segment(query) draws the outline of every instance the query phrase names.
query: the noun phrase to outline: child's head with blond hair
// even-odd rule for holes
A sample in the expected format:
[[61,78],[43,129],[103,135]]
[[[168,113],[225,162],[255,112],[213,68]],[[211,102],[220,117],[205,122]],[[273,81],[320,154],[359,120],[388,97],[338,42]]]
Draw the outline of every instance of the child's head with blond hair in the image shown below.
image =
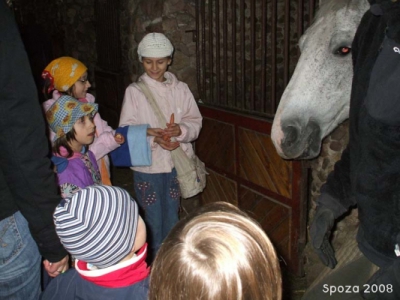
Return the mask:
[[261,300],[270,299],[281,300],[281,273],[276,253],[272,244],[258,223],[236,207],[226,202],[218,202],[207,205],[179,222],[170,233],[162,245],[152,266],[149,299],[175,300],[184,299],[224,299],[228,300],[235,299]]

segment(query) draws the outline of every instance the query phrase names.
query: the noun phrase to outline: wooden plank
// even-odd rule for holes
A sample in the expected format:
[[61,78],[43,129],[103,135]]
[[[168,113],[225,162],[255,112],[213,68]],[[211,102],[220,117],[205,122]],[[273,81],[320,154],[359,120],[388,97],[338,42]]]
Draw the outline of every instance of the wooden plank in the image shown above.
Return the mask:
[[201,198],[202,204],[213,202],[223,201],[231,203],[237,206],[238,205],[237,194],[236,182],[229,179],[213,171],[208,169],[209,174],[207,177],[207,186],[203,193],[202,192]]
[[201,197],[203,203],[219,201],[226,201],[237,205],[258,221],[262,227],[271,239],[291,271],[299,275],[303,274],[303,263],[301,253],[305,245],[306,229],[306,174],[305,169],[300,162],[283,160],[277,154],[270,138],[271,123],[267,119],[253,118],[239,114],[200,106],[200,110],[204,118],[203,132],[196,142],[196,151],[200,158],[205,162],[210,174],[207,179],[207,186]]
[[233,125],[204,117],[203,120],[203,126],[200,135],[195,144],[197,154],[206,165],[211,165],[220,169],[228,173],[235,173],[235,163],[234,156],[235,158],[234,137],[234,129]]
[[292,175],[291,173],[292,165],[290,161],[286,161],[279,157],[274,148],[269,147],[272,143],[269,135],[260,133],[245,129],[239,128],[239,132],[240,148],[239,152],[240,162],[240,176],[256,184],[264,187],[274,192],[289,198],[291,197],[291,188]]

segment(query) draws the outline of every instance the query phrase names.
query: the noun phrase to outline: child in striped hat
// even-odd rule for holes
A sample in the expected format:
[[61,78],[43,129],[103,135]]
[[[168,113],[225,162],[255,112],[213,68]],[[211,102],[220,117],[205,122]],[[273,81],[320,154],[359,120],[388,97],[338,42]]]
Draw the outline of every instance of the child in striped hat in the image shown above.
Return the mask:
[[138,206],[126,190],[112,186],[91,186],[79,191],[69,198],[63,199],[53,214],[56,231],[62,244],[69,253],[76,258],[75,267],[61,274],[52,280],[42,295],[42,300],[55,299],[94,299],[98,300],[107,299],[147,299],[149,268],[145,261],[147,253],[146,234],[146,227],[138,212]]

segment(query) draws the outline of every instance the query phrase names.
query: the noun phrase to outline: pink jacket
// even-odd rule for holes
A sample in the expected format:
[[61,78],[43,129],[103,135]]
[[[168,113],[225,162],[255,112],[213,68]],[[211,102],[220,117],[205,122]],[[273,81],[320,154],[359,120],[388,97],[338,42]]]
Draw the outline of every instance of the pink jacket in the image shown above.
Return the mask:
[[[162,82],[155,81],[146,74],[143,74],[139,79],[147,84],[164,115],[168,122],[172,113],[174,113],[175,123],[179,124],[181,129],[182,134],[175,139],[181,143],[181,147],[190,158],[194,154],[191,142],[197,139],[202,126],[202,117],[195,100],[190,90],[186,84],[180,81],[171,72],[165,72],[166,81]],[[124,98],[120,118],[120,126],[143,124],[148,124],[153,128],[159,128],[158,121],[154,113],[145,96],[134,83],[127,87]],[[152,165],[147,167],[134,167],[131,169],[145,173],[164,173],[171,172],[174,167],[171,156],[170,151],[164,149],[156,143],[151,138],[152,152]]]
[[[94,118],[94,123],[96,126],[96,130],[98,135],[95,139],[93,143],[88,147],[92,151],[96,158],[97,162],[100,168],[100,159],[104,157],[108,171],[109,171],[109,159],[107,154],[113,150],[119,147],[120,145],[116,143],[114,137],[115,131],[109,126],[108,126],[107,122],[102,119],[99,113],[97,113]],[[54,102],[60,97],[60,93],[57,91],[53,91],[53,98],[46,101],[42,104],[42,106],[45,112],[49,109]],[[94,104],[95,100],[95,97],[87,92],[86,101]],[[55,134],[49,127],[49,137],[51,142],[54,140]],[[82,99],[79,100],[82,101]]]

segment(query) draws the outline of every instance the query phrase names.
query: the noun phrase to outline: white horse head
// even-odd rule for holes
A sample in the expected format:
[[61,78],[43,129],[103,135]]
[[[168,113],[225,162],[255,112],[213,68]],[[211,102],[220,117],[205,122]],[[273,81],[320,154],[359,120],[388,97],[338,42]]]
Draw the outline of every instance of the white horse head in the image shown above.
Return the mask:
[[369,7],[367,0],[322,0],[313,24],[300,39],[299,44],[301,54],[293,75],[281,98],[273,123],[271,137],[278,153],[282,158],[293,159],[298,158],[305,159],[317,157],[320,151],[322,139],[327,135],[349,116],[350,93],[353,73],[351,55],[351,45],[358,25],[364,13]]

